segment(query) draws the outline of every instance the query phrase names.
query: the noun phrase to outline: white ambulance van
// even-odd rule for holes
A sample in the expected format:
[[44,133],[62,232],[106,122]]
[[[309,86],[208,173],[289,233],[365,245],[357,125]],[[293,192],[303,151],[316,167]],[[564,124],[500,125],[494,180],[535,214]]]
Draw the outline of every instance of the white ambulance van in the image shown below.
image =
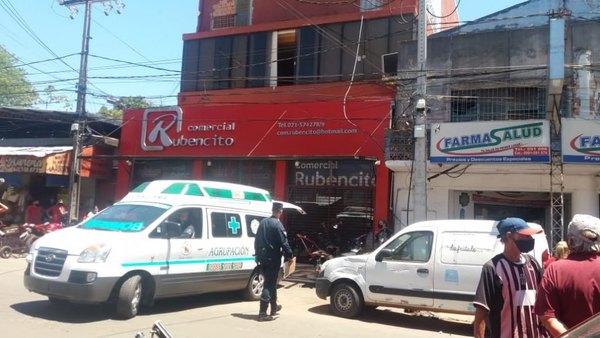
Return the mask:
[[[330,308],[335,315],[349,318],[357,316],[363,309],[381,306],[463,314],[474,314],[475,309],[473,303],[483,264],[495,255],[503,251],[503,245],[498,237],[497,221],[481,220],[439,220],[415,223],[397,233],[370,254],[335,258],[323,264],[316,280],[316,295],[323,299],[330,297]],[[542,265],[542,257],[548,254],[548,244],[544,233],[535,235],[535,248],[531,253]],[[538,224],[528,223],[532,227],[541,228]]]
[[[115,303],[118,317],[127,318],[135,316],[142,305],[151,305],[155,299],[222,291],[243,290],[247,299],[256,300],[261,296],[263,278],[257,269],[254,259],[254,237],[260,221],[270,216],[273,201],[267,190],[242,185],[204,181],[184,181],[162,180],[142,184],[117,203],[76,226],[50,233],[36,241],[27,258],[28,265],[24,277],[25,287],[29,290],[47,296],[52,303]],[[283,208],[292,208],[302,212],[300,208],[285,202]]]

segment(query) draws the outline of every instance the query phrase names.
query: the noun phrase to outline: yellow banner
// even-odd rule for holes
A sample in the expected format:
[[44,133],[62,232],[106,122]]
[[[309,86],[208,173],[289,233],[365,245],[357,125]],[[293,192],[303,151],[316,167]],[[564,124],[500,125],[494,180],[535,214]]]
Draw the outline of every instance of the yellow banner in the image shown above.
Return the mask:
[[50,155],[45,158],[45,165],[46,163],[45,173],[49,174],[60,175],[68,175],[69,171],[70,163],[70,152],[66,152],[64,153],[59,153]]
[[33,173],[61,175],[68,175],[70,166],[70,152],[66,152],[64,153],[58,153],[49,155],[43,158],[32,156],[0,156],[0,172],[11,173]]

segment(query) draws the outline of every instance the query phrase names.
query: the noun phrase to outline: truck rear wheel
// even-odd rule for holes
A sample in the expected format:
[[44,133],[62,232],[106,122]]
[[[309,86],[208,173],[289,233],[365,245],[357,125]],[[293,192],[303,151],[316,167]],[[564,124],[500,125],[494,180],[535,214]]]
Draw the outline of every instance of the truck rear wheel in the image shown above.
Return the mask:
[[244,291],[244,298],[251,301],[255,301],[259,300],[264,286],[264,277],[262,273],[261,274],[259,269],[255,269],[252,273],[249,280],[246,288]]
[[352,318],[357,316],[362,311],[363,305],[363,300],[356,288],[356,287],[347,283],[339,283],[333,289],[330,298],[330,306],[333,313],[338,316],[346,318]]
[[135,275],[126,280],[121,286],[118,296],[116,307],[116,311],[118,316],[125,319],[134,317],[138,314],[142,297],[142,279],[140,275]]

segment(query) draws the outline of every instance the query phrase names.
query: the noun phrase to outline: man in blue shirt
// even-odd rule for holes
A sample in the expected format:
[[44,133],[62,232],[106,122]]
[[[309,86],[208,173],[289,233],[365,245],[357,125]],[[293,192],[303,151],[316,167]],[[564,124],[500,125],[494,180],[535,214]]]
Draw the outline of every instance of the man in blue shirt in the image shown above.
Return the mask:
[[[261,221],[254,242],[257,264],[261,267],[264,277],[264,283],[260,301],[258,321],[272,321],[277,312],[281,310],[281,305],[277,305],[277,278],[281,265],[281,257],[284,256],[286,261],[292,258],[293,253],[287,240],[285,229],[279,219],[283,212],[283,205],[275,201],[272,208],[272,216]],[[270,314],[266,314],[270,303],[271,309]]]

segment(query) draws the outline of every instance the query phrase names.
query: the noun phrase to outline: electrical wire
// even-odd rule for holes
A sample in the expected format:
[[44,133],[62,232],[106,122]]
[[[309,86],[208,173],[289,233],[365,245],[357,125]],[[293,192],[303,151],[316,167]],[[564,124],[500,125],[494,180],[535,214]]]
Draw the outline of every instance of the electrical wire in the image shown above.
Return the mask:
[[459,7],[461,0],[458,0],[457,4],[456,4],[454,9],[448,14],[443,16],[438,16],[433,13],[430,12],[428,8],[426,8],[427,13],[433,17],[435,18],[442,19],[452,16],[457,10]]
[[343,98],[343,111],[345,119],[351,124],[356,127],[356,123],[355,125],[348,117],[346,108],[346,104],[347,98],[353,84],[356,71],[356,67],[358,62],[359,57],[360,43],[362,32],[364,16],[361,16],[360,27],[359,29],[357,41],[358,41],[356,51],[354,63],[352,73],[348,87]]

